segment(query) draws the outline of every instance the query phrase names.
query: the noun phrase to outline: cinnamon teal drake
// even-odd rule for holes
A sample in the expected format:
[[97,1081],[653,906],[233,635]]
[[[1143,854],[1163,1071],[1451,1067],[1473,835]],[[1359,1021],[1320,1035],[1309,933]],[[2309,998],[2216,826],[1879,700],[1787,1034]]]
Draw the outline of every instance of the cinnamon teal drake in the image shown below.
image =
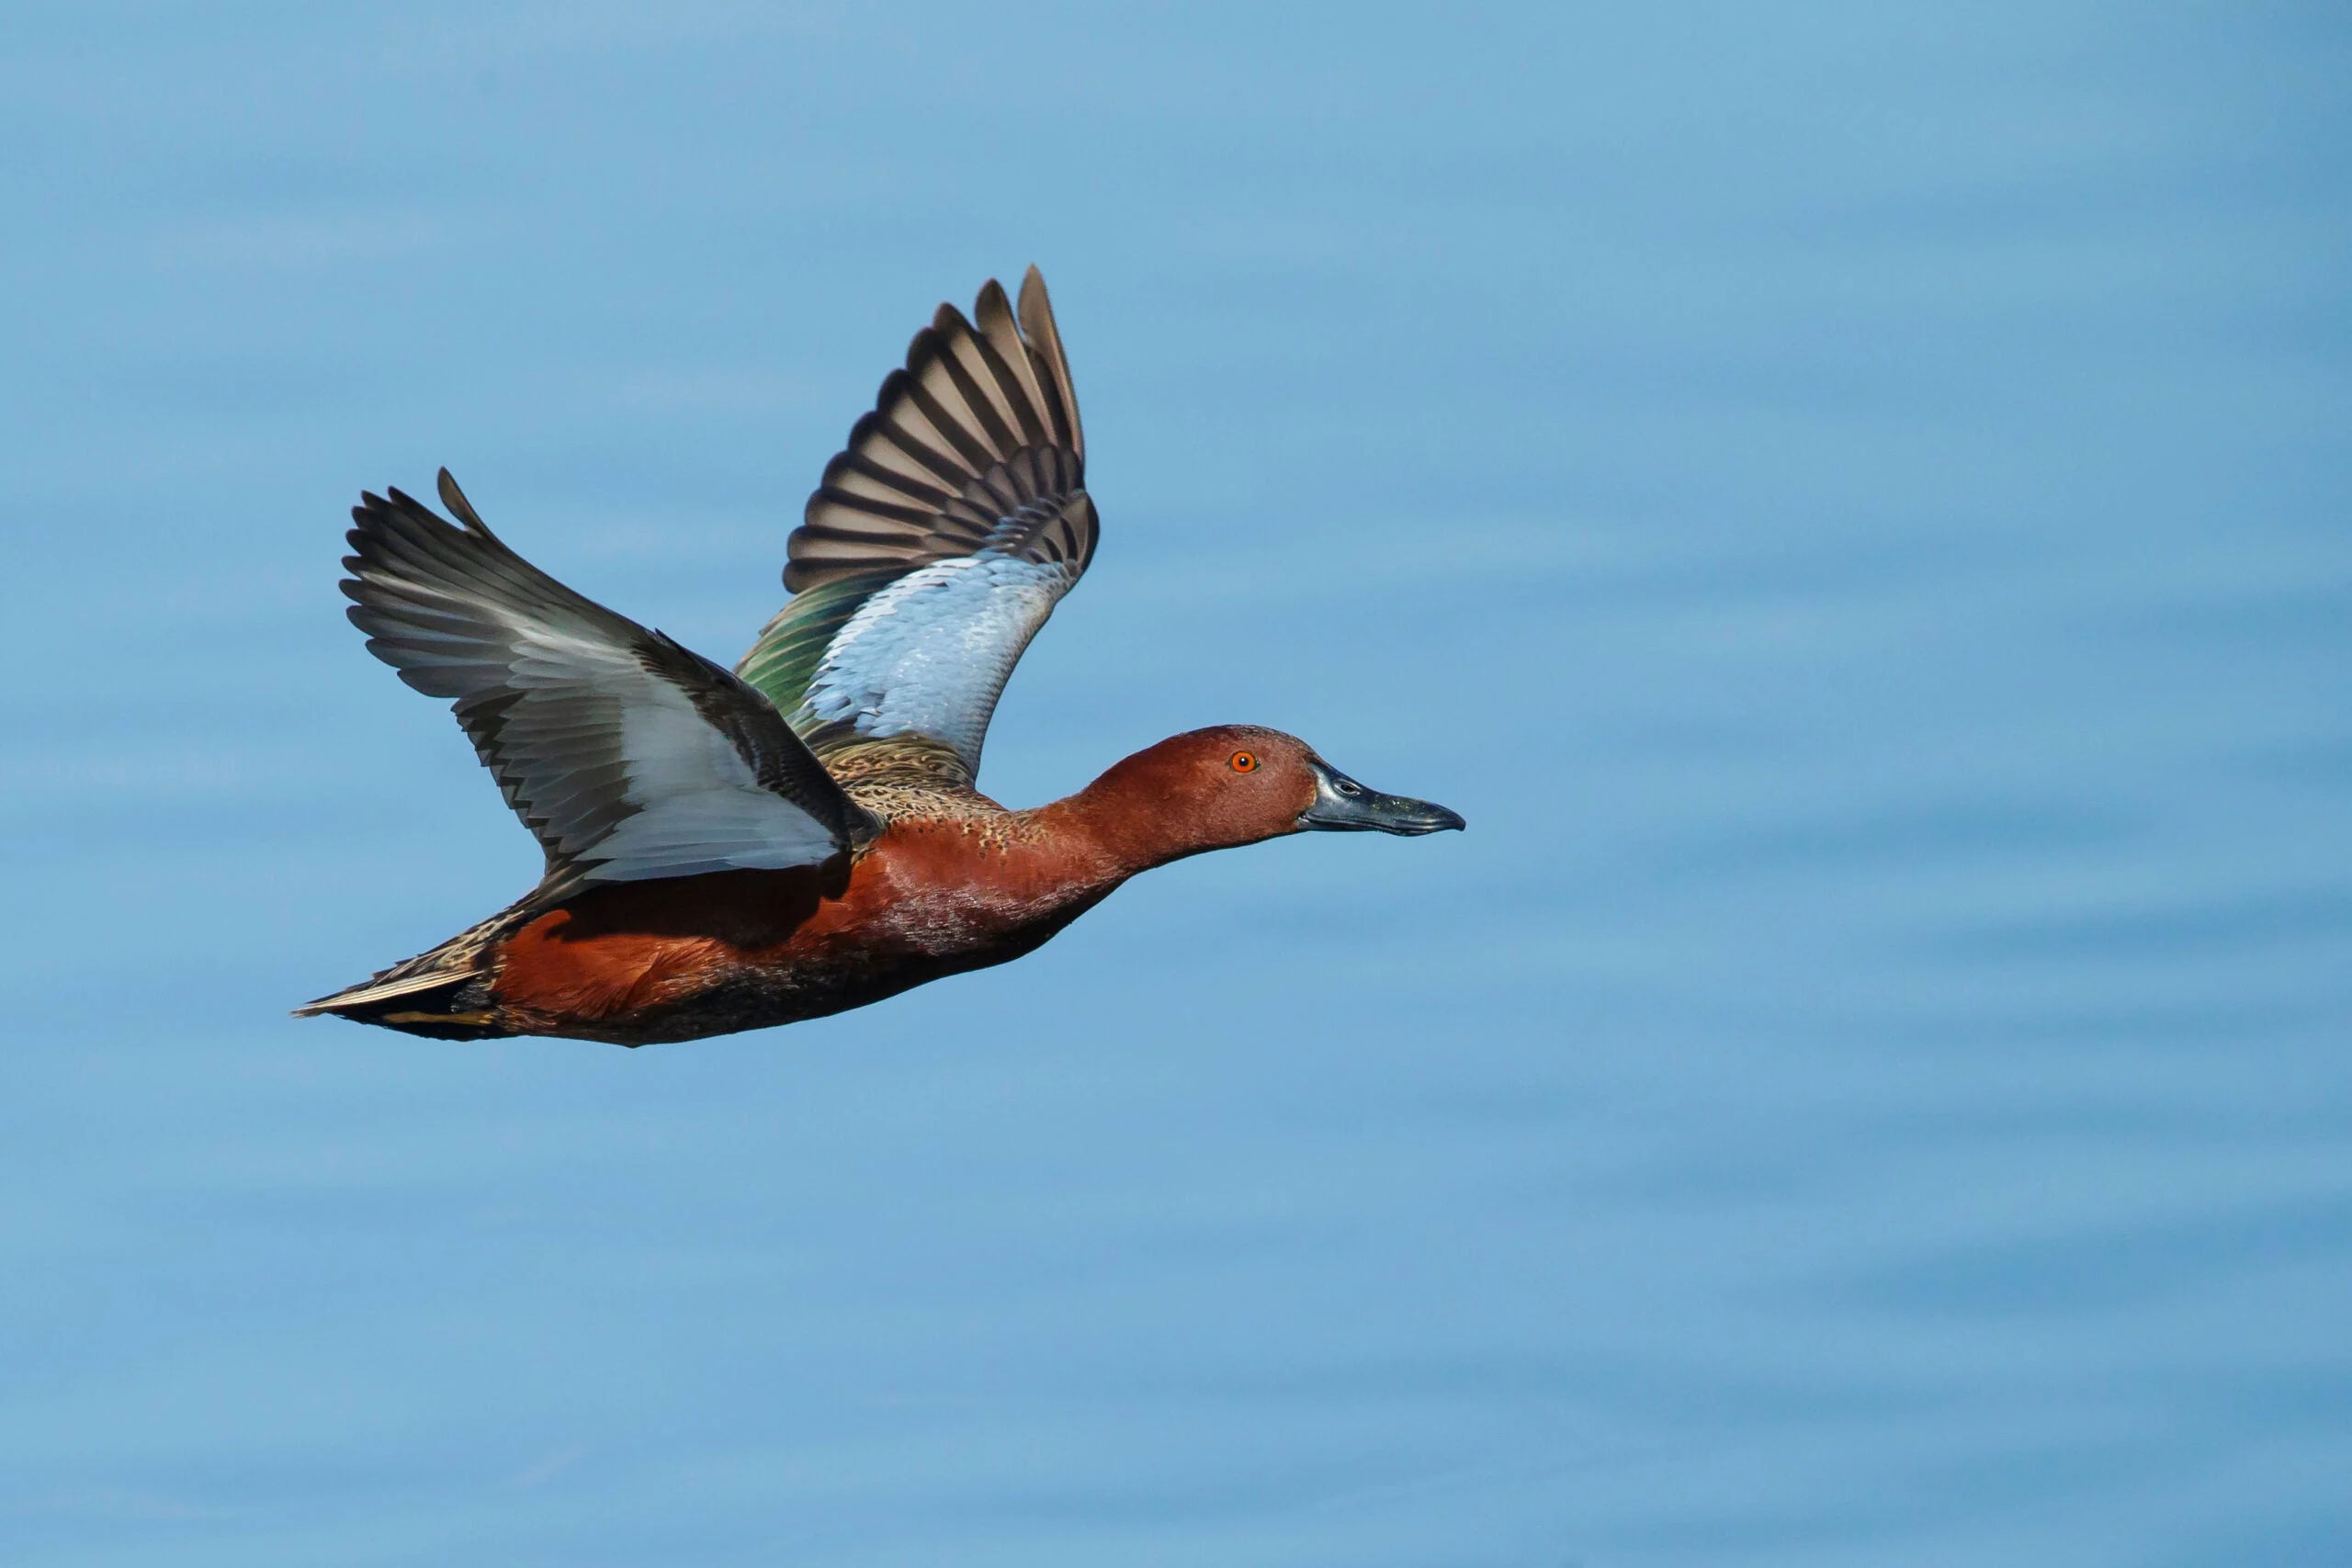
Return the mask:
[[300,1009],[443,1039],[553,1034],[638,1045],[781,1024],[860,1007],[927,981],[1027,954],[1136,874],[1185,856],[1307,830],[1371,830],[1414,836],[1464,826],[1448,808],[1363,787],[1289,734],[1230,725],[1181,734],[1123,760],[1075,795],[1033,809],[1007,810],[975,787],[985,732],[1011,669],[1094,554],[1099,519],[1084,486],[1084,438],[1066,359],[1042,278],[1031,268],[1015,307],[994,280],[980,290],[972,320],[944,304],[828,466],[787,547],[786,603],[733,671],[564,587],[493,536],[445,469],[437,488],[454,525],[396,489],[356,506],[343,590],[370,649],[413,688],[446,700],[547,860],[543,879],[525,898],[430,951]]

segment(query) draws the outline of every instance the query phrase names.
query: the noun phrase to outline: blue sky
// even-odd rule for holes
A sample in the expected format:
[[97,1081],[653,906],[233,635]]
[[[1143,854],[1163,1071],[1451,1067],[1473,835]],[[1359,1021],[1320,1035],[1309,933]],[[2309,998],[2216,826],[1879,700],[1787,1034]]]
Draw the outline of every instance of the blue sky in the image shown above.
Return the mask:
[[[9,1078],[0,1135],[0,1548],[40,1562],[1093,1563],[2338,1562],[2345,1553],[2352,1113],[2346,450],[2352,34],[2328,7],[900,7],[17,6],[0,68],[4,601]],[[981,782],[1014,805],[1052,798],[1165,733],[1226,720],[1291,728],[1363,780],[1459,807],[1472,830],[1423,842],[1330,835],[1195,860],[1146,877],[1023,963],[792,1030],[633,1053],[558,1041],[458,1047],[284,1014],[458,929],[527,886],[537,860],[447,716],[366,657],[333,583],[353,497],[451,467],[505,539],[582,591],[729,660],[779,604],[783,542],[823,463],[933,306],[1035,261],[1051,280],[1085,411],[1102,549],[1015,675]]]

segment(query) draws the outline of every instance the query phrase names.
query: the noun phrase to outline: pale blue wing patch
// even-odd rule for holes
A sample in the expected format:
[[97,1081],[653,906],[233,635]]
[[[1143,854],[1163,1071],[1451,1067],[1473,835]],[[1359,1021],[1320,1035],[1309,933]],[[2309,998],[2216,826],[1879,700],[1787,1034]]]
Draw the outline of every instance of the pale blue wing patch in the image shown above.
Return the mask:
[[941,743],[976,770],[989,719],[1012,667],[1057,600],[1082,574],[1095,547],[1099,519],[1084,487],[1084,440],[1066,360],[1042,278],[1031,268],[1016,310],[993,280],[980,290],[971,320],[943,305],[829,465],[787,545],[786,586],[795,593],[737,667],[741,678],[767,694],[820,756],[856,741],[916,737]]
[[817,666],[797,720],[847,725],[864,739],[920,735],[948,744],[976,776],[987,728],[1007,680],[1027,645],[1080,574],[1073,562],[1028,560],[990,552],[934,562],[891,582],[866,600],[831,643]]

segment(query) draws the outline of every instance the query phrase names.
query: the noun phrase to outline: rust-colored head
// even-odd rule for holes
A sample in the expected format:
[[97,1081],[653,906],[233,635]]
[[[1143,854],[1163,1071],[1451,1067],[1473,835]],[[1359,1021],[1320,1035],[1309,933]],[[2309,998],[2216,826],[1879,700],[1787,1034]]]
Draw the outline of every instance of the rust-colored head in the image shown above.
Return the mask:
[[1462,817],[1440,806],[1370,790],[1322,761],[1303,740],[1279,731],[1250,726],[1217,726],[1172,737],[1120,761],[1081,794],[1096,829],[1139,864],[1155,864],[1208,850],[1234,847],[1303,830],[1374,830],[1410,836],[1464,827]]

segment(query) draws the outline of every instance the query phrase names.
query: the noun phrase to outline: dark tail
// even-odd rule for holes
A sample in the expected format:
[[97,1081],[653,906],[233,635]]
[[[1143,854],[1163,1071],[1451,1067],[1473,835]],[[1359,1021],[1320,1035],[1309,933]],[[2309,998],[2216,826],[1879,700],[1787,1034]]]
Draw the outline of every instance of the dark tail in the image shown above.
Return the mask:
[[499,941],[528,917],[532,901],[526,899],[422,954],[383,970],[369,979],[294,1009],[297,1017],[330,1015],[432,1038],[474,1040],[506,1037],[521,1032],[506,1024],[495,997],[490,964]]
[[473,1040],[506,1037],[517,1032],[501,1023],[486,978],[473,975],[446,977],[434,984],[407,986],[390,995],[373,982],[355,987],[293,1010],[300,1017],[330,1015],[431,1038]]

